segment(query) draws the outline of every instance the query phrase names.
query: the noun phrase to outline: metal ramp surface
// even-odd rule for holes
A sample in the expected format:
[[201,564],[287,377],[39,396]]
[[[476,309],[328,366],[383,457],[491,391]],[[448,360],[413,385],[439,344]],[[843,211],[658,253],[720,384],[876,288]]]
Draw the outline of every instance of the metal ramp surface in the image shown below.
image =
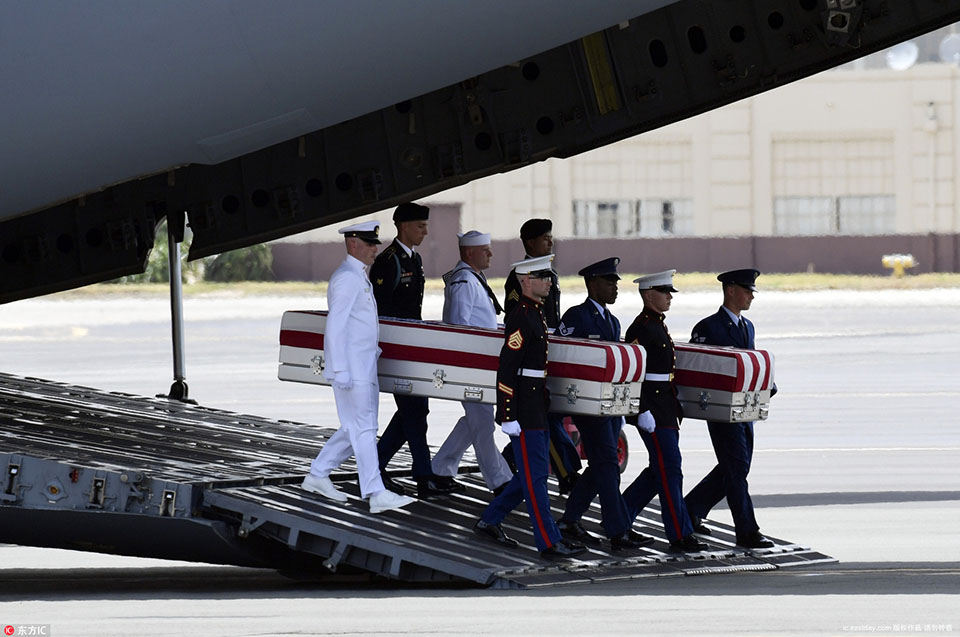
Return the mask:
[[[508,587],[527,587],[653,577],[775,569],[836,560],[806,548],[778,539],[774,548],[749,552],[736,547],[732,527],[707,521],[714,533],[705,553],[681,556],[670,555],[655,505],[644,509],[634,528],[657,539],[656,544],[635,551],[611,552],[606,545],[570,562],[545,562],[535,550],[527,516],[518,508],[503,524],[521,546],[510,551],[472,535],[472,526],[492,496],[472,466],[460,475],[467,493],[433,501],[419,501],[401,510],[372,516],[358,494],[355,473],[349,464],[332,476],[351,498],[345,505],[328,502],[297,487],[314,456],[334,430],[314,426],[28,378],[0,374],[0,507],[5,524],[0,525],[0,542],[306,571],[315,576],[364,573],[401,581]],[[398,456],[389,473],[412,487],[409,455]],[[582,521],[588,529],[599,531],[599,507],[592,507]],[[551,479],[551,498],[556,518],[562,513],[562,501]]]

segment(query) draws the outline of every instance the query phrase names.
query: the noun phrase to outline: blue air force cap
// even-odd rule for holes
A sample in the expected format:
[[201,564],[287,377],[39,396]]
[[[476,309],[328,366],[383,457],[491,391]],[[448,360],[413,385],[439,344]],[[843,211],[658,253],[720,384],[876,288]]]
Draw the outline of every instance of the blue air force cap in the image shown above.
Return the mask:
[[756,278],[761,274],[759,270],[753,269],[739,269],[722,273],[717,276],[718,280],[725,285],[730,284],[734,284],[751,291],[757,291],[755,284]]
[[587,279],[598,277],[612,278],[617,280],[621,279],[616,268],[621,260],[617,257],[610,257],[582,268],[577,274]]

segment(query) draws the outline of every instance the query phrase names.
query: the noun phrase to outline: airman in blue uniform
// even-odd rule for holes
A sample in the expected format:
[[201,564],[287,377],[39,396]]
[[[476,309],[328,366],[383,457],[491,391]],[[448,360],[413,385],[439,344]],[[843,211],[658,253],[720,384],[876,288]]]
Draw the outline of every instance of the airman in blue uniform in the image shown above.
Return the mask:
[[[617,453],[617,444],[623,422],[623,417],[599,417],[576,415],[573,420],[578,429],[588,464],[569,494],[564,512],[557,526],[564,538],[589,544],[600,544],[599,538],[585,530],[580,521],[593,499],[599,495],[604,532],[614,550],[636,548],[651,544],[654,539],[631,531],[632,522],[620,492],[620,474]],[[557,330],[560,335],[616,342],[620,340],[620,322],[607,308],[617,299],[619,277],[617,270],[619,258],[611,257],[585,267],[577,273],[585,279],[588,295],[584,303],[570,308],[563,315]]]
[[[707,421],[707,425],[718,463],[686,496],[685,503],[697,533],[709,535],[710,531],[701,521],[725,496],[734,521],[738,545],[748,548],[768,548],[774,545],[760,533],[746,479],[750,469],[754,444],[754,422],[732,423]],[[753,323],[741,313],[750,308],[756,289],[755,280],[760,273],[757,269],[742,269],[722,273],[717,278],[722,284],[724,302],[716,313],[703,319],[693,329],[690,342],[750,349],[755,349],[755,329]]]

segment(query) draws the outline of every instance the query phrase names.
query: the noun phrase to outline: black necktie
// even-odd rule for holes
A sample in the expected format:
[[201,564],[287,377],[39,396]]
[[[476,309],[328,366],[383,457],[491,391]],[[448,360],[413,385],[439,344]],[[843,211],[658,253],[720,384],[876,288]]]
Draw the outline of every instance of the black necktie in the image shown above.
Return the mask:
[[743,344],[744,348],[749,347],[749,339],[747,327],[746,323],[741,316],[739,320],[739,325],[743,340]]
[[615,340],[616,336],[610,311],[606,307],[604,310],[604,318],[608,328],[610,337],[610,340]]
[[496,296],[493,292],[483,274],[473,271],[474,274],[478,279],[492,301],[497,315],[501,314],[503,310]]

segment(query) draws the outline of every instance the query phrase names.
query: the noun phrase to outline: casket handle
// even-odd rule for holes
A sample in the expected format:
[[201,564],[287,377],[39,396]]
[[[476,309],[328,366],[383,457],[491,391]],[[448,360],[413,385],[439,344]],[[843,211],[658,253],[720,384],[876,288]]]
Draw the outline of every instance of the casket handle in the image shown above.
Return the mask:
[[322,354],[319,354],[310,359],[310,368],[315,375],[322,375],[324,367],[324,360]]
[[576,384],[569,384],[566,389],[568,404],[575,404],[578,399],[578,388]]
[[444,380],[446,375],[443,369],[436,369],[433,374],[433,382],[434,386],[438,389],[442,388],[444,384]]
[[699,394],[699,407],[701,411],[705,411],[708,409],[709,403],[711,397],[709,392],[705,391],[701,391]]

